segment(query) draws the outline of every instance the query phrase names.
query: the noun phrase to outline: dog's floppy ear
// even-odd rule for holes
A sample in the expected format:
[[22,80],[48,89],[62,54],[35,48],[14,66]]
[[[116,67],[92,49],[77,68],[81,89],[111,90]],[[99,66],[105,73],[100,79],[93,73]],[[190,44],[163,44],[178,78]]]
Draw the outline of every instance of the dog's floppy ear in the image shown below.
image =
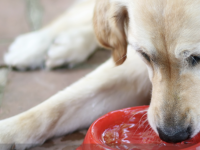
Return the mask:
[[112,0],[96,0],[96,4],[94,12],[93,23],[96,36],[100,43],[104,47],[112,50],[113,57],[116,64],[116,65],[120,65],[126,60],[127,46],[127,42],[126,29],[128,25],[129,19],[127,9],[125,6],[117,4]]

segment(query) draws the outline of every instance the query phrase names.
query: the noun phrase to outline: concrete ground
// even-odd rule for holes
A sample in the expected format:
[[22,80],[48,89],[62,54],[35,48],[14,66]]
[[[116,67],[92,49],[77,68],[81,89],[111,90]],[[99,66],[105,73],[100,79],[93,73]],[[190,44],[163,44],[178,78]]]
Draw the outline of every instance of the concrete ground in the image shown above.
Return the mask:
[[[22,72],[14,71],[6,66],[5,65],[2,58],[8,47],[16,36],[25,33],[36,30],[47,24],[63,12],[72,4],[74,0],[14,0],[1,0],[0,3],[0,120],[7,118],[20,113],[40,103],[48,98],[57,92],[63,89],[93,70],[110,56],[110,52],[103,50],[99,50],[90,57],[88,61],[78,66],[73,69],[68,69],[66,68],[52,71],[38,70],[26,72]],[[73,150],[81,144],[84,138],[86,131],[77,131],[75,133],[58,138],[53,139],[48,141],[43,145],[39,147],[33,148],[30,150],[45,150],[50,149],[55,150]]]

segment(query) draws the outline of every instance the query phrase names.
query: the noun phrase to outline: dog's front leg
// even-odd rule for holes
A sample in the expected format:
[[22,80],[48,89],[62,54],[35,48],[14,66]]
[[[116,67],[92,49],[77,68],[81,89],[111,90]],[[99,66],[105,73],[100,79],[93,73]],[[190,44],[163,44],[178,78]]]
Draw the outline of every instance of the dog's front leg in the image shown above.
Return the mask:
[[150,87],[151,87],[146,70],[143,63],[135,56],[129,59],[121,66],[116,67],[111,59],[88,75],[64,90],[37,106],[23,113],[8,119],[0,121],[0,147],[5,146],[1,149],[8,149],[14,144],[16,149],[24,149],[32,146],[41,144],[50,137],[57,136],[72,132],[79,129],[88,127],[94,120],[106,113],[113,110],[136,105],[146,104],[149,96]]

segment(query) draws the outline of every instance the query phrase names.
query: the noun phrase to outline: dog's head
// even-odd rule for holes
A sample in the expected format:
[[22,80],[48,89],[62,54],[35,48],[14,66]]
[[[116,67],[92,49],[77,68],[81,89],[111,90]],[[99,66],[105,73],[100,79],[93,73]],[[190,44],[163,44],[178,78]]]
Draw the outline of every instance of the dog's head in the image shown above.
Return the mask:
[[122,64],[126,57],[126,49],[128,44],[132,46],[141,56],[148,68],[150,79],[152,82],[152,98],[149,110],[148,111],[148,119],[151,126],[160,136],[164,141],[171,142],[179,142],[192,137],[200,131],[200,79],[200,0],[97,0],[94,17],[94,26],[97,37],[102,45],[113,50],[113,55],[117,65]]

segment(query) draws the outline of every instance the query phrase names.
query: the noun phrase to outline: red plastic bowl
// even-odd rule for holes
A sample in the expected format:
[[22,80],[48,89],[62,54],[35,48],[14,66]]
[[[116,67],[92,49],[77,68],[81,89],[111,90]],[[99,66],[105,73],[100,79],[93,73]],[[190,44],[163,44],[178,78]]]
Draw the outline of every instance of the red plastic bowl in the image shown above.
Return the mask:
[[103,116],[94,122],[89,129],[87,133],[83,143],[77,150],[119,150],[117,149],[124,150],[174,150],[180,149],[187,150],[200,150],[200,133],[192,139],[179,143],[175,144],[171,144],[161,141],[157,134],[153,131],[148,123],[147,118],[147,112],[148,106],[140,106],[138,107],[128,108],[111,112]]

